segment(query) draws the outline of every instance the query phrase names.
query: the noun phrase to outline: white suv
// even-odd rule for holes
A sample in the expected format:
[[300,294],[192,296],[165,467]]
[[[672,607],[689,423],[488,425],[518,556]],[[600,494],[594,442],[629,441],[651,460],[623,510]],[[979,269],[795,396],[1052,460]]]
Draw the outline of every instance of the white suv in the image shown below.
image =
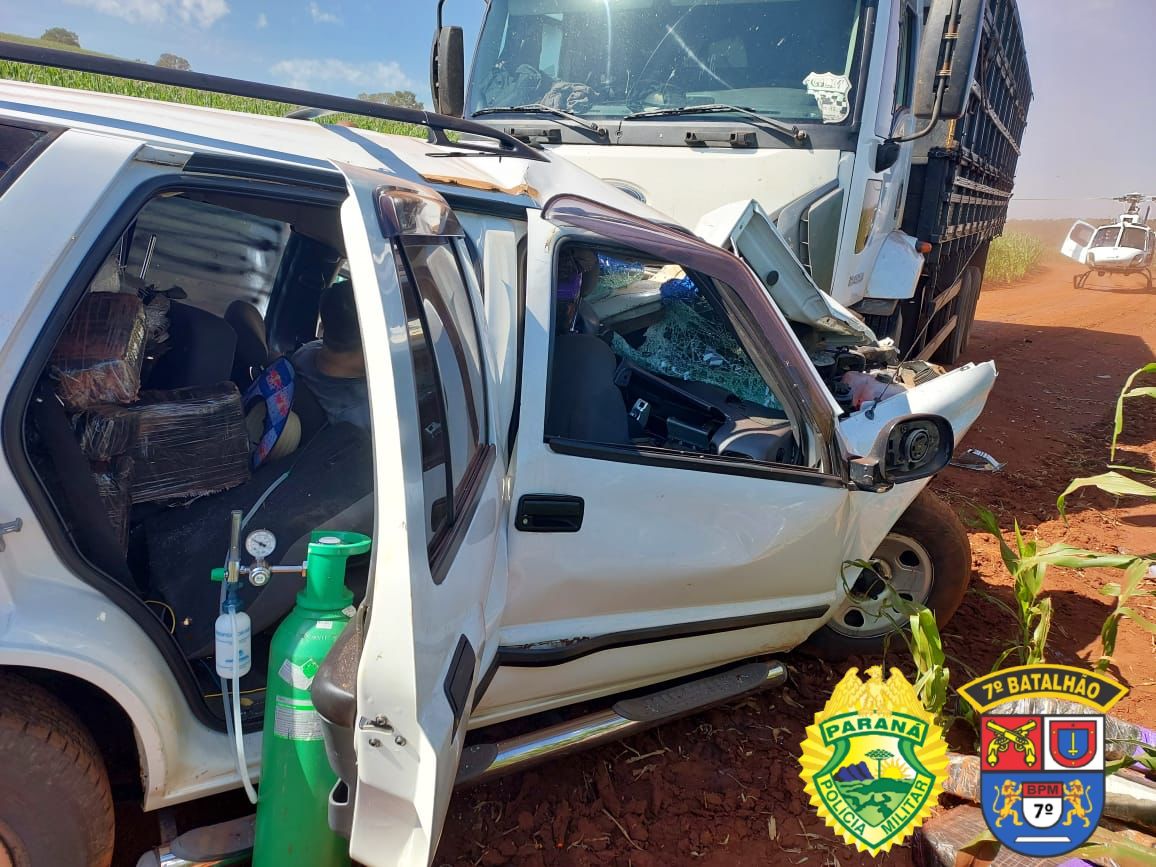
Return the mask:
[[[366,864],[423,863],[433,855],[452,788],[573,746],[646,726],[780,680],[783,668],[765,657],[807,643],[830,655],[874,651],[891,628],[885,585],[950,617],[970,578],[970,549],[957,517],[922,488],[979,414],[996,375],[990,362],[948,372],[901,364],[856,319],[817,290],[764,216],[742,203],[701,229],[713,245],[568,163],[479,127],[491,141],[467,140],[424,140],[3,81],[0,85],[0,267],[7,296],[0,324],[4,459],[0,467],[0,861],[55,865],[108,863],[114,834],[107,766],[136,761],[145,811],[239,786],[211,654],[219,594],[208,573],[225,558],[232,509],[280,539],[271,562],[299,562],[309,531],[319,526],[370,532],[374,549],[348,573],[361,610],[314,685],[341,779],[332,821],[349,832],[351,857]],[[342,273],[352,281],[364,354],[372,430],[330,420],[297,394],[298,442],[255,467],[242,396],[269,363],[317,337],[318,297]],[[258,756],[268,638],[293,603],[291,582],[244,588],[257,663],[242,685],[247,754]],[[553,740],[493,741],[486,726],[578,703],[606,708],[553,731]],[[873,577],[845,564],[872,556],[879,562]],[[655,696],[615,701],[650,686]]]

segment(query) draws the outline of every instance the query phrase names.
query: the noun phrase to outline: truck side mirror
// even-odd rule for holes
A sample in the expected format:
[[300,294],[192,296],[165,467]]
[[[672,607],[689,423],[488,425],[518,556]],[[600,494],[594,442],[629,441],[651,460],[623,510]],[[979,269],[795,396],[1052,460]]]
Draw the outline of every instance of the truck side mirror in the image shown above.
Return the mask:
[[459,26],[439,26],[436,31],[431,54],[431,73],[430,84],[434,110],[441,114],[456,117],[462,117],[464,112],[464,64],[463,29]]
[[954,447],[954,435],[950,422],[940,416],[925,414],[914,414],[899,417],[888,422],[879,433],[869,455],[851,460],[851,481],[862,490],[881,492],[889,490],[893,485],[931,476],[943,469],[951,459]]
[[912,113],[921,120],[950,120],[960,118],[966,110],[982,35],[986,0],[932,0],[926,19],[917,63]]

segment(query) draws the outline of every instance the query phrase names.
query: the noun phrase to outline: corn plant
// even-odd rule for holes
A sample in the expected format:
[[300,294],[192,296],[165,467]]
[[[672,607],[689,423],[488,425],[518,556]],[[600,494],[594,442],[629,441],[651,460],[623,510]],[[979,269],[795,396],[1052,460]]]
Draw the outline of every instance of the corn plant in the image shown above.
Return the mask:
[[1133,372],[1126,381],[1116,401],[1113,429],[1109,454],[1108,471],[1099,475],[1074,479],[1057,500],[1057,506],[1061,516],[1066,519],[1066,502],[1069,495],[1082,488],[1094,487],[1114,496],[1136,496],[1156,498],[1156,488],[1119,471],[1138,475],[1156,475],[1156,471],[1116,463],[1119,437],[1123,430],[1125,401],[1132,398],[1143,397],[1156,398],[1156,386],[1133,387],[1134,380],[1143,375],[1156,373],[1156,362],[1152,362]]
[[1096,665],[1096,671],[1105,671],[1112,664],[1117,638],[1117,634],[1120,621],[1126,618],[1148,632],[1156,635],[1156,624],[1139,613],[1132,603],[1135,599],[1156,596],[1156,592],[1140,590],[1140,584],[1153,568],[1153,561],[1143,558],[1136,558],[1125,569],[1122,583],[1111,582],[1104,585],[1099,591],[1103,595],[1115,599],[1115,606],[1101,627],[1101,656]]
[[1008,544],[993,512],[978,506],[974,524],[995,537],[999,544],[1002,562],[1013,579],[1013,606],[1009,605],[991,594],[976,590],[986,601],[999,607],[1012,616],[1018,627],[1017,641],[1004,650],[993,665],[992,670],[1000,668],[1010,655],[1017,654],[1019,664],[1035,664],[1043,662],[1052,619],[1052,604],[1049,598],[1041,597],[1048,562],[1039,559],[1038,542],[1024,538],[1017,521],[1014,526],[1015,549]]
[[1010,283],[1022,279],[1035,268],[1045,249],[1043,242],[1031,236],[1019,233],[1008,233],[994,240],[991,244],[985,271],[985,279],[992,283]]
[[[886,592],[886,601],[881,603],[881,613],[890,620],[895,630],[905,643],[916,670],[916,678],[913,686],[925,709],[934,716],[937,722],[943,723],[950,690],[950,670],[946,664],[947,659],[934,613],[926,607],[901,597],[879,573],[871,561],[855,560],[843,563],[843,583],[848,594],[854,593],[846,578],[846,569],[850,567],[865,571],[876,581],[881,582]],[[885,642],[884,654],[886,655],[890,639]]]

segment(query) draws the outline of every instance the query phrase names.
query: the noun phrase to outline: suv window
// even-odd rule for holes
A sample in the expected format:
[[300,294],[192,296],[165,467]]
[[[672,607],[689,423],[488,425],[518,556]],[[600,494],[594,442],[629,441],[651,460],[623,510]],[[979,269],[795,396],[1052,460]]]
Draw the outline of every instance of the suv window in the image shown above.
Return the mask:
[[413,360],[421,434],[427,539],[432,563],[439,555],[439,547],[459,518],[471,505],[479,467],[486,456],[488,439],[485,384],[479,334],[459,258],[450,239],[405,238],[400,243],[404,256],[398,271],[407,318],[411,356]]
[[26,166],[29,161],[24,159],[47,135],[46,131],[4,124],[0,124],[0,194]]
[[555,334],[545,435],[554,438],[668,450],[707,456],[729,456],[770,463],[801,464],[792,428],[780,400],[759,372],[721,308],[714,283],[673,264],[588,248],[570,248],[561,253],[558,267]]

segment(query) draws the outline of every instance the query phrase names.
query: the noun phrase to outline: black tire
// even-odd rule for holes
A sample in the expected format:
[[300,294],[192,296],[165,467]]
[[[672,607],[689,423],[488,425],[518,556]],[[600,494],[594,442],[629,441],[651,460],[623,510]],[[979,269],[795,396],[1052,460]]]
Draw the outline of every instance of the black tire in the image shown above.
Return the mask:
[[[935,612],[937,623],[941,628],[948,622],[963,600],[971,577],[972,563],[970,542],[962,522],[956,512],[926,488],[916,498],[895,524],[880,549],[900,538],[914,540],[924,549],[931,566],[930,585],[924,598],[913,598]],[[805,649],[828,660],[841,660],[851,656],[875,655],[882,652],[891,629],[875,634],[854,635],[854,624],[843,622],[841,631],[834,622],[838,618],[850,618],[850,612],[840,608],[834,618],[808,639]]]
[[115,827],[111,790],[101,755],[87,729],[69,709],[46,690],[20,677],[0,674],[0,864],[6,857],[16,867],[107,867],[112,859]]
[[965,269],[960,278],[961,286],[954,303],[956,324],[952,332],[931,357],[937,364],[954,365],[964,350],[977,303],[981,279],[975,279],[979,273],[977,268],[971,267]]
[[970,334],[975,320],[980,294],[982,289],[983,271],[975,266],[969,266],[965,272],[965,276],[971,281],[966,287],[968,293],[966,309],[966,315],[960,339],[960,353],[967,350],[970,340]]

